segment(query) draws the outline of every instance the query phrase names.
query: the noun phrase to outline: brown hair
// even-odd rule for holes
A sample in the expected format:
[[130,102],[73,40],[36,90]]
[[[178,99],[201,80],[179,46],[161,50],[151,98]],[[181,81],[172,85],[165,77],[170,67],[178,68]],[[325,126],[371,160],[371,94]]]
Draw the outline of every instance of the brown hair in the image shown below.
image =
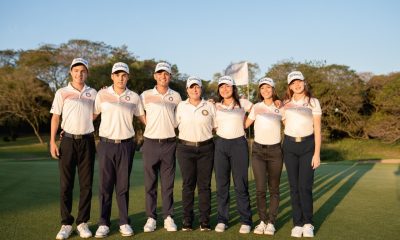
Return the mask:
[[[275,89],[276,88],[271,86],[273,90],[272,97],[273,102],[276,107],[279,107],[277,106],[276,106],[275,102],[276,100],[280,100],[280,99],[277,94]],[[260,88],[264,85],[266,85],[266,83],[262,84],[261,84],[258,89],[258,93],[257,94],[259,101],[264,101],[264,97],[261,95]]]
[[[232,85],[233,90],[232,95],[232,96],[234,100],[235,105],[239,105],[237,106],[241,107],[239,99],[240,99],[238,94],[238,90],[236,86],[237,85]],[[220,94],[219,91],[220,86],[224,85],[222,84],[221,83],[218,87],[217,92],[217,101],[220,102],[224,99],[223,98]]]

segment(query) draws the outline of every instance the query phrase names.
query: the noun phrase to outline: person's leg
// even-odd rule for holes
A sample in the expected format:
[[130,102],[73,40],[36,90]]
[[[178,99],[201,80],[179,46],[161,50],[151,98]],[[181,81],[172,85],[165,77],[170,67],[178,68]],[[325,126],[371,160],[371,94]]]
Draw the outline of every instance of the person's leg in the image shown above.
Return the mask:
[[200,219],[200,223],[205,223],[209,224],[210,220],[211,208],[211,183],[212,173],[214,161],[214,144],[212,143],[207,145],[199,147],[198,158],[196,163],[197,165],[197,178],[198,194],[199,202],[198,200],[199,207]]
[[82,139],[80,143],[80,155],[78,159],[78,171],[80,190],[79,210],[78,215],[76,221],[77,225],[84,222],[85,223],[89,221],[90,217],[93,178],[94,171],[95,153],[96,151],[94,138],[87,139]]
[[267,165],[265,151],[261,146],[257,144],[253,144],[252,153],[252,168],[254,176],[256,188],[256,201],[258,213],[260,220],[265,222],[267,220],[266,205],[266,177]]
[[299,175],[299,161],[298,156],[296,152],[297,150],[296,143],[289,140],[285,139],[283,143],[283,153],[284,161],[288,177],[289,184],[290,188],[290,192],[292,209],[293,225],[296,226],[303,226],[301,206],[299,192],[299,181],[298,183]]
[[143,158],[144,174],[145,196],[146,204],[145,202],[146,213],[147,217],[150,217],[156,220],[157,216],[156,208],[157,206],[157,197],[158,179],[158,175],[160,164],[159,155],[160,157],[160,145],[151,140],[145,138],[143,146]]
[[103,225],[110,226],[110,220],[112,204],[112,198],[114,186],[116,180],[115,167],[115,155],[117,150],[115,144],[109,143],[99,142],[98,147],[99,171],[100,176],[99,183],[99,192],[100,210],[100,214],[99,225]]
[[276,217],[277,219],[280,197],[280,193],[279,188],[282,169],[283,164],[282,159],[282,153],[280,145],[274,145],[273,147],[269,148],[267,153],[268,157],[267,159],[268,185],[269,192],[270,198],[269,196],[270,201],[269,206],[269,222],[275,225]]
[[72,225],[74,221],[74,217],[71,215],[72,205],[72,201],[74,184],[75,176],[77,161],[77,154],[73,139],[71,138],[64,137],[60,144],[60,157],[59,161],[60,183],[60,201],[61,223],[63,225]]
[[223,223],[227,225],[229,220],[229,206],[230,194],[229,196],[230,180],[231,166],[228,158],[225,153],[225,149],[226,141],[229,141],[224,139],[218,138],[216,141],[215,146],[214,163],[216,183],[217,193],[217,223]]
[[162,200],[163,216],[164,220],[167,216],[173,217],[174,212],[173,205],[174,202],[173,193],[175,175],[176,159],[175,161],[176,142],[167,142],[162,144],[161,145],[161,159],[160,172],[161,184]]
[[314,152],[315,145],[313,140],[309,140],[301,143],[303,147],[303,151],[299,159],[299,194],[300,198],[303,221],[304,224],[313,224],[312,218],[313,216],[313,196],[312,191],[314,180],[314,171],[311,166],[311,163]]
[[247,140],[243,137],[234,140],[230,147],[230,156],[232,169],[232,173],[235,187],[236,198],[237,202],[237,209],[241,217],[241,223],[251,226],[252,224],[252,215],[250,205],[250,198],[248,190],[248,169],[249,165],[248,150]]

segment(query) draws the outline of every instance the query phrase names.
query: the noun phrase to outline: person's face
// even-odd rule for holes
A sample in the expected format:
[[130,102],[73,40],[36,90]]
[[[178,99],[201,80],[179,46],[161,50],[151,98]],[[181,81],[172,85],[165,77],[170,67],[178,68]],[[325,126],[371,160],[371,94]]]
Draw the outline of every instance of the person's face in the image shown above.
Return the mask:
[[219,87],[219,94],[220,94],[222,98],[227,99],[232,97],[233,93],[233,86],[231,85],[225,84],[221,84]]
[[201,97],[202,89],[199,85],[195,84],[192,84],[188,89],[187,87],[187,91],[189,99],[194,100],[199,100]]
[[78,66],[72,66],[74,67],[70,70],[70,74],[72,78],[72,82],[79,85],[84,84],[87,78],[88,72],[85,66],[81,65],[76,65]]
[[170,79],[171,81],[171,76],[168,72],[164,71],[162,71],[154,73],[154,79],[156,80],[157,84],[157,86],[164,87],[168,87],[169,85]]
[[259,88],[261,96],[265,99],[271,99],[273,94],[273,89],[270,85],[266,84],[264,84]]
[[293,93],[298,94],[302,94],[304,91],[304,86],[305,88],[304,81],[302,80],[295,80],[291,82],[289,86],[290,90],[294,91],[293,92]]
[[115,88],[118,89],[125,89],[126,87],[127,82],[129,78],[129,76],[126,72],[122,71],[118,71],[120,72],[113,73],[111,74],[111,78],[113,82]]

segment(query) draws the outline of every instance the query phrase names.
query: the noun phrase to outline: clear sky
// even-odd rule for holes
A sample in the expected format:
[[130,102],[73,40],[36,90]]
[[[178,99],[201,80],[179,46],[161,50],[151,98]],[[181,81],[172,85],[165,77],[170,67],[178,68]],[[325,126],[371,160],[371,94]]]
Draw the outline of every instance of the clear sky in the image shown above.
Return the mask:
[[214,73],[223,71],[229,63],[243,60],[258,63],[263,74],[275,63],[288,59],[296,61],[315,60],[326,60],[326,64],[343,64],[359,72],[369,71],[378,74],[385,74],[395,71],[400,71],[400,0],[333,0],[329,1],[317,0],[240,0],[200,0],[196,1],[184,0],[142,0],[78,0],[37,0],[33,1],[14,0],[10,1],[2,0],[0,4],[0,50],[11,49],[34,49],[45,43],[54,44],[66,43],[71,39],[83,39],[102,42],[114,46],[127,45],[129,50],[142,60],[146,59],[165,60],[177,65],[181,73],[198,76],[204,79],[211,79]]

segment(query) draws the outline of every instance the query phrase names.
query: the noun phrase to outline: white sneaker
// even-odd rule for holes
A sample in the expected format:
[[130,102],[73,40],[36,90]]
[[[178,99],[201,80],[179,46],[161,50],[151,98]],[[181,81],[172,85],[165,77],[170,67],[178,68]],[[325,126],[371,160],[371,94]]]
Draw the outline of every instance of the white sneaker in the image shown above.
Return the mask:
[[224,232],[227,228],[226,224],[222,223],[218,223],[215,228],[215,231],[218,232]]
[[144,232],[151,232],[155,231],[156,227],[156,220],[150,217],[147,220],[146,224],[144,226]]
[[262,220],[260,223],[260,224],[255,227],[254,232],[256,234],[264,234],[264,232],[267,226]]
[[128,224],[123,224],[125,225],[121,225],[119,229],[119,231],[123,237],[131,236],[135,234],[134,233],[130,225]]
[[88,238],[92,237],[92,232],[90,231],[87,223],[82,223],[77,226],[77,231],[80,237],[83,238]]
[[173,219],[169,216],[164,220],[164,228],[169,232],[173,232],[177,231],[177,227],[176,224],[175,224]]
[[250,225],[242,224],[240,228],[239,233],[243,234],[247,234],[250,233],[251,229],[251,226]]
[[297,226],[296,225],[293,229],[292,227],[291,234],[292,237],[301,238],[303,233],[303,227]]
[[303,227],[302,231],[303,237],[314,237],[314,230],[313,232],[314,228],[313,225],[309,224],[305,224]]
[[66,239],[71,235],[72,231],[72,226],[70,225],[62,225],[60,230],[56,236],[56,239],[60,240],[65,239]]
[[264,234],[269,235],[274,235],[274,234],[276,230],[273,224],[272,223],[268,223],[264,231]]
[[98,238],[103,238],[108,236],[109,231],[109,227],[105,225],[100,225],[97,230],[95,234],[95,237]]

